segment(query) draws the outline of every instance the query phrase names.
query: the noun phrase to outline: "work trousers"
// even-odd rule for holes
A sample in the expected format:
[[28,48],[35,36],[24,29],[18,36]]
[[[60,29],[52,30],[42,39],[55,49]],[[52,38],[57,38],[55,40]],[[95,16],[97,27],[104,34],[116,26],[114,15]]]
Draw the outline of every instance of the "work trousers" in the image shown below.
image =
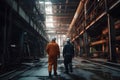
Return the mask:
[[64,55],[64,59],[65,71],[68,72],[69,72],[69,69],[71,73],[73,71],[72,64],[72,56],[70,55],[66,55],[65,57]]
[[49,57],[48,60],[48,71],[51,72],[52,72],[52,66],[55,74],[57,70],[57,57]]

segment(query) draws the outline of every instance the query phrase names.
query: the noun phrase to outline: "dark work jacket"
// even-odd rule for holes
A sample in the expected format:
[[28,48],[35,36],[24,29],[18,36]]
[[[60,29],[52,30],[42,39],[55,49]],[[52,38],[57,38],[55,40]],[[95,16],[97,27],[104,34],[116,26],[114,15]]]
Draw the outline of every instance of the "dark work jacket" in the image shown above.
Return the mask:
[[68,56],[72,56],[73,58],[74,54],[74,47],[70,42],[66,42],[68,43],[64,45],[63,52],[63,57]]

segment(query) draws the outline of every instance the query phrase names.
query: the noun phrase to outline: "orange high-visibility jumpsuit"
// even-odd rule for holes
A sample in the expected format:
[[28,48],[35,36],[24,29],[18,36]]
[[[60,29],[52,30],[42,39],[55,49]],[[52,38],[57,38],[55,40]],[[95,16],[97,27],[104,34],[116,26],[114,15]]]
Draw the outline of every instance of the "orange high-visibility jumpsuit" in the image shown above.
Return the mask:
[[60,54],[59,48],[58,44],[54,41],[53,41],[51,42],[47,45],[46,50],[48,54],[48,71],[51,72],[52,72],[52,64],[54,68],[54,74],[58,73],[56,72],[57,70],[57,58]]

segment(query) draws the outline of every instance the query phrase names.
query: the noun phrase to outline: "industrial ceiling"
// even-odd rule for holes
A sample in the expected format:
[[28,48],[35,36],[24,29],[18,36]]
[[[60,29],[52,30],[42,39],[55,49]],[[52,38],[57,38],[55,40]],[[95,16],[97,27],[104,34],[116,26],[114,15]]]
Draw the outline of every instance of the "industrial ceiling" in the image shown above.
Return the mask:
[[[46,12],[46,20],[48,16],[49,17],[53,17],[53,21],[51,22],[48,21],[46,24],[48,23],[52,23],[54,27],[52,28],[50,28],[51,27],[53,26],[46,26],[48,27],[50,27],[45,30],[49,31],[48,32],[49,34],[51,30],[52,31],[56,32],[60,34],[66,34],[68,30],[70,24],[73,18],[79,3],[79,0],[51,0],[52,4],[52,12],[54,13],[50,14],[47,14]],[[48,6],[50,7],[49,3]]]
[[35,22],[41,25],[45,24],[45,26],[43,26],[44,29],[48,35],[48,37],[60,35],[66,35],[68,31],[68,29],[71,23],[76,11],[79,4],[80,0],[25,0],[21,1],[23,2],[19,1],[20,5],[22,5],[23,9],[25,10],[27,14],[29,14],[34,21],[37,21]]
[[[75,13],[79,4],[80,0],[45,0],[47,3],[47,1],[51,2],[51,6],[50,4],[46,4],[45,8],[46,7],[47,8],[48,6],[48,8],[52,7],[52,13],[48,14],[47,11],[45,16],[46,18],[46,29],[45,29],[49,36],[50,35],[56,35],[54,36],[61,35],[66,35],[68,31],[69,26],[71,23]],[[51,16],[52,20],[53,21],[48,21],[48,20]]]

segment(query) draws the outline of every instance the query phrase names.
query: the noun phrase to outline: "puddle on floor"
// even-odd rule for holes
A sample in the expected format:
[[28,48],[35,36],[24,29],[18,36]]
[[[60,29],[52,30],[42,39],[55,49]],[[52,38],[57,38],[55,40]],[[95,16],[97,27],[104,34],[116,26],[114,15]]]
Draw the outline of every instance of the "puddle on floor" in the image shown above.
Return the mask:
[[[83,69],[89,71],[93,73],[102,78],[102,80],[120,80],[120,75],[111,75],[113,74],[109,72],[105,72],[98,69],[98,70],[87,69]],[[91,80],[97,80],[99,79],[95,79],[95,76],[93,76],[92,75]]]

